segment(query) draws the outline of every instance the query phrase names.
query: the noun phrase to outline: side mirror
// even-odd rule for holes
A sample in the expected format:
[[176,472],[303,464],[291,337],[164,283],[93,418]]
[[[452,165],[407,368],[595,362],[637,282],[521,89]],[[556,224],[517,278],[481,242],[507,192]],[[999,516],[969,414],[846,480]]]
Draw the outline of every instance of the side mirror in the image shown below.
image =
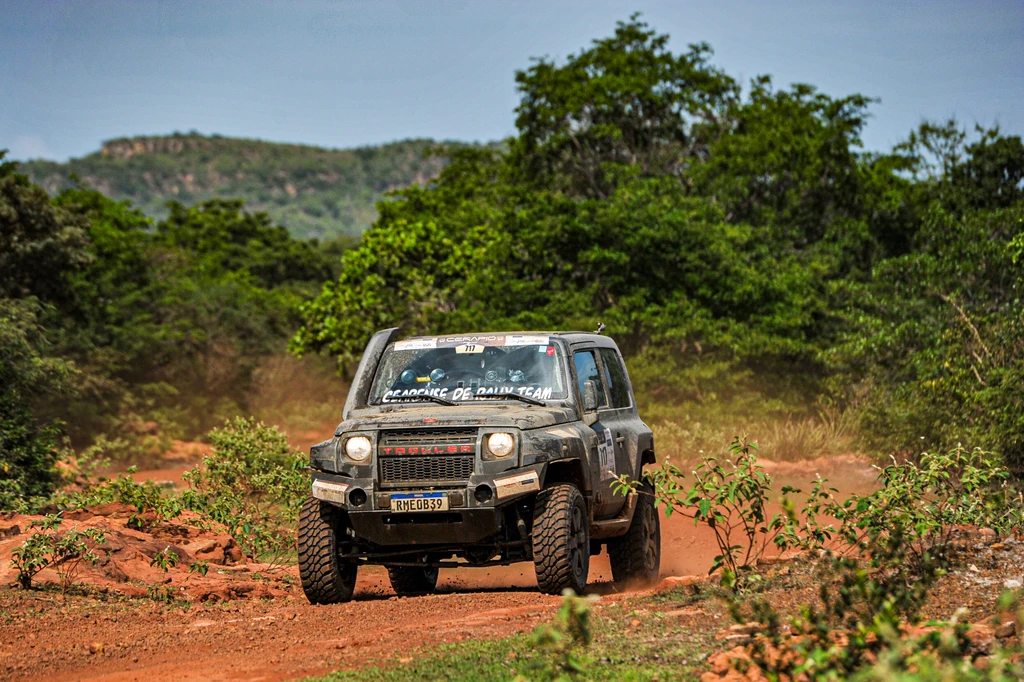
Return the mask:
[[584,411],[589,412],[597,410],[598,406],[598,394],[597,387],[594,381],[588,380],[583,383],[583,403]]

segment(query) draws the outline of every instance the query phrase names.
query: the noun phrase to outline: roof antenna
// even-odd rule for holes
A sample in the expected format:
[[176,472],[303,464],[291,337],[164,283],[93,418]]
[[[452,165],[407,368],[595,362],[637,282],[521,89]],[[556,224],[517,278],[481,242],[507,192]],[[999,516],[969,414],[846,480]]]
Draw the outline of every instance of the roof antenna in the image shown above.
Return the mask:
[[597,334],[601,334],[605,331],[606,327],[604,323],[599,321],[598,324],[597,329],[595,333]]

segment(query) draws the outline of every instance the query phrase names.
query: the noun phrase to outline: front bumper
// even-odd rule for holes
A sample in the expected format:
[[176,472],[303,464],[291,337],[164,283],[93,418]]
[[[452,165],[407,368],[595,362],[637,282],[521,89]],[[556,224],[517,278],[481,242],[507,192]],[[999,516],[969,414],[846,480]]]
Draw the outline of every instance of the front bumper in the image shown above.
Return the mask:
[[[473,544],[486,540],[502,530],[504,507],[540,489],[540,465],[514,469],[497,474],[474,474],[467,484],[456,486],[422,486],[399,490],[394,489],[378,490],[373,478],[354,478],[313,470],[312,495],[345,510],[358,539],[385,546]],[[415,513],[393,513],[390,507],[390,497],[392,493],[442,491],[448,493],[449,510],[445,512]]]

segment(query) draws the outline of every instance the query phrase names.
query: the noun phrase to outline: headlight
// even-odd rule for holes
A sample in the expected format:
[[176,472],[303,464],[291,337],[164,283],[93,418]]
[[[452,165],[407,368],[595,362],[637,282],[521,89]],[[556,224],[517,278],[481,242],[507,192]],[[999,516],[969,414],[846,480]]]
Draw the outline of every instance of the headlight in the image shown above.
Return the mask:
[[372,451],[372,444],[369,438],[364,436],[355,436],[348,439],[345,444],[345,453],[347,457],[356,462],[363,462],[370,458]]
[[487,449],[491,456],[483,459],[503,459],[513,454],[515,443],[513,435],[509,433],[500,432],[491,434],[487,440]]

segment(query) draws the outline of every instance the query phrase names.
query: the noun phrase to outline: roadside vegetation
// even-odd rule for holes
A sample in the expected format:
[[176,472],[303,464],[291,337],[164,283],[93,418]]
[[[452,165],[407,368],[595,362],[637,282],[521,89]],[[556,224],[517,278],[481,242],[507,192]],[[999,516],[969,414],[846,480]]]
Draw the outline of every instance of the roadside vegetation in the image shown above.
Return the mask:
[[[1024,504],[1007,471],[994,463],[987,452],[958,449],[883,468],[876,492],[840,499],[826,479],[809,480],[807,490],[776,487],[749,444],[735,442],[728,459],[707,458],[691,473],[669,465],[653,471],[649,488],[624,480],[621,491],[655,495],[667,513],[678,513],[712,529],[721,548],[708,577],[692,576],[678,587],[606,602],[596,595],[580,598],[568,592],[551,622],[530,633],[496,641],[469,641],[359,672],[361,679],[676,680],[1015,680],[1024,675],[1021,641],[1024,611],[1021,590],[990,588],[985,607],[969,609],[943,599],[943,590],[959,571],[978,571],[971,563],[1005,550],[1000,538],[1016,547],[1024,530]],[[765,511],[783,495],[779,513]],[[319,680],[347,680],[346,671]]]
[[[95,528],[63,530],[64,514],[114,503],[131,507],[126,526],[145,533],[164,521],[178,520],[199,530],[227,532],[240,549],[241,555],[264,564],[268,570],[293,560],[298,509],[308,494],[305,454],[293,450],[279,429],[253,420],[237,419],[207,434],[213,446],[211,453],[184,475],[188,486],[179,491],[169,491],[149,481],[137,482],[131,478],[134,468],[111,479],[77,471],[65,474],[64,486],[49,496],[20,499],[12,509],[23,514],[47,514],[33,524],[24,541],[14,550],[10,568],[15,569],[18,584],[25,589],[33,588],[33,578],[45,568],[55,569],[62,593],[73,587],[82,560],[95,565],[99,555],[112,550],[102,531]],[[169,546],[155,553],[150,564],[166,572],[181,559]],[[205,575],[210,563],[202,560],[190,560],[189,571]]]

